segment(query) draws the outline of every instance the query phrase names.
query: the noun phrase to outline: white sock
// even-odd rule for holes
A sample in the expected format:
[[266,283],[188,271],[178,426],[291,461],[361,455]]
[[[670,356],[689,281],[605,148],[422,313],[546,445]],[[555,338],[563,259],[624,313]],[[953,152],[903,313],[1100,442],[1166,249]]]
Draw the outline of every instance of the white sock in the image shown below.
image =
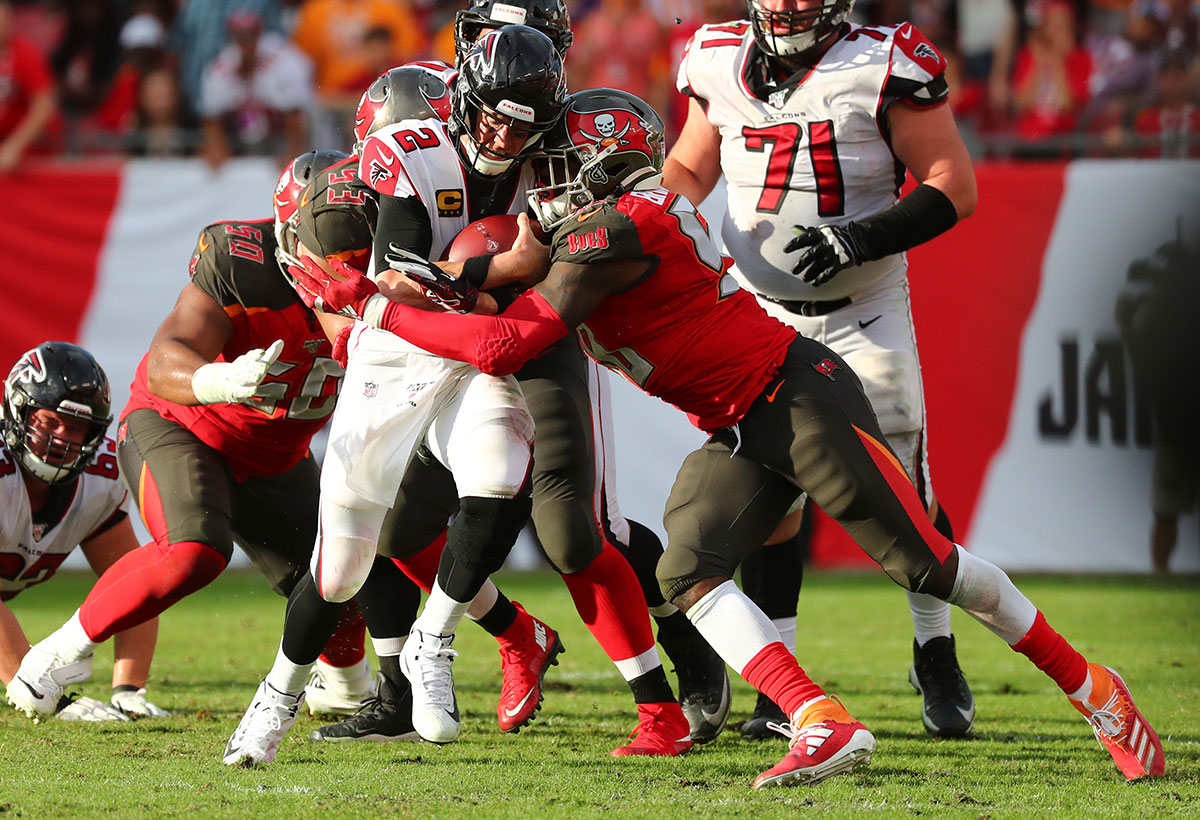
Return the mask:
[[92,655],[97,644],[90,639],[81,625],[79,610],[76,610],[68,621],[44,640],[51,644],[56,655],[70,662],[78,661]]
[[652,644],[650,648],[643,653],[635,657],[613,662],[625,681],[630,681],[661,666],[661,662],[657,650],[657,646]]
[[281,642],[274,664],[266,677],[266,682],[278,691],[294,696],[303,691],[312,668],[312,664],[297,664],[288,659],[284,653]]
[[489,578],[485,582],[470,604],[465,616],[474,621],[477,621],[491,610],[498,600],[499,596],[499,590]]
[[371,672],[369,660],[365,656],[358,662],[346,667],[335,667],[318,658],[316,666],[323,679],[334,687],[342,691],[355,691],[364,678],[370,678]]
[[780,638],[787,649],[794,656],[796,652],[797,636],[797,617],[795,616],[780,618],[774,618],[770,620],[780,634]]
[[436,580],[424,606],[413,628],[429,634],[445,636],[453,635],[458,625],[470,606],[470,602],[461,602],[453,599],[441,589]]
[[751,660],[768,645],[781,640],[778,631],[771,621],[730,579],[710,591],[685,613],[701,634],[726,663],[740,674]]
[[936,637],[950,637],[951,633],[950,605],[946,602],[927,594],[907,592],[908,600],[914,628],[914,636],[919,647]]
[[384,638],[371,638],[373,649],[377,657],[382,658],[388,656],[399,656],[408,637],[406,634],[398,637]]
[[949,601],[960,607],[1011,646],[1027,634],[1036,619],[1037,609],[1016,587],[1002,570],[956,545],[959,560],[957,573]]

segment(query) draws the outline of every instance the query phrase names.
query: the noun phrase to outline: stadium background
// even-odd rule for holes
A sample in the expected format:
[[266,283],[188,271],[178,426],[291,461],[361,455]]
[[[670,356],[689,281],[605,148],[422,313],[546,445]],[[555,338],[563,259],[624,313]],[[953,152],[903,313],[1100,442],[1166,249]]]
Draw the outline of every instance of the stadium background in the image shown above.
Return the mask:
[[[1009,570],[1149,572],[1151,437],[1147,411],[1136,402],[1131,371],[1120,346],[1112,310],[1130,264],[1176,236],[1180,226],[1194,237],[1200,229],[1200,163],[1186,161],[1088,160],[1065,163],[978,162],[980,205],[974,217],[910,255],[912,298],[926,384],[932,471],[939,494],[967,546]],[[91,349],[111,375],[115,413],[123,406],[136,364],[187,278],[187,265],[199,229],[213,220],[265,217],[279,167],[270,159],[233,159],[216,170],[198,160],[137,160],[96,163],[40,161],[5,179],[6,217],[0,223],[0,291],[7,309],[0,325],[0,362],[8,362],[47,337],[75,341]],[[620,499],[624,512],[661,531],[661,512],[675,469],[702,438],[680,414],[613,377]],[[856,566],[863,558],[827,520],[819,528],[813,562],[823,566]],[[1200,571],[1198,528],[1195,513],[1181,520],[1173,571]],[[716,227],[723,207],[722,187],[701,208]]]

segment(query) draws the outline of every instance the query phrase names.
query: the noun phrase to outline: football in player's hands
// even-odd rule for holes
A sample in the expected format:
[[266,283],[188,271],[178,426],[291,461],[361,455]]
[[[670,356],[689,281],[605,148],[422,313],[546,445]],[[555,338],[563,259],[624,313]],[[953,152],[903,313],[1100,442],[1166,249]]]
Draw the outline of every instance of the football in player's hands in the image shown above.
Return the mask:
[[476,256],[492,255],[511,249],[519,233],[517,215],[503,214],[483,218],[470,224],[456,235],[446,250],[444,256],[445,261],[460,262]]

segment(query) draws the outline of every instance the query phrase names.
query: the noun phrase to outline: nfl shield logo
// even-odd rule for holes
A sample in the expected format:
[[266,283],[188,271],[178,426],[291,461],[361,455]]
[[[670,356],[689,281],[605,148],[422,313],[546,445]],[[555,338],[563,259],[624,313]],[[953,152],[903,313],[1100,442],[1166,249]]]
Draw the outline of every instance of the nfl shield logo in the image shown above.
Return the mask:
[[377,395],[378,387],[377,383],[371,382],[366,382],[364,385],[363,395],[368,398],[373,398]]
[[777,108],[782,108],[787,98],[787,89],[780,89],[769,95],[769,104]]
[[35,541],[40,541],[46,532],[47,526],[45,523],[35,523],[32,528],[32,533]]

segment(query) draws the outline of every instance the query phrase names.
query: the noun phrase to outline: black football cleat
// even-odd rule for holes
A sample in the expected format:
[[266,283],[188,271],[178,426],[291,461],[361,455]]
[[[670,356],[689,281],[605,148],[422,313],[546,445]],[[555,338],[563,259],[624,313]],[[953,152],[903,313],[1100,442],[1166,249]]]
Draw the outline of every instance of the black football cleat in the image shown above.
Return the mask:
[[414,729],[412,719],[412,691],[406,680],[400,685],[393,684],[381,673],[378,680],[378,695],[366,701],[357,713],[339,722],[321,727],[312,731],[309,736],[310,741],[338,742],[359,741],[380,742],[401,741],[418,742],[423,739]]
[[923,697],[922,717],[925,728],[930,734],[941,737],[966,737],[972,733],[975,705],[973,696],[957,661],[954,636],[933,638],[922,647],[913,642],[914,662],[909,672],[909,682]]
[[689,723],[692,743],[703,744],[716,738],[726,726],[731,709],[732,691],[725,663],[681,611],[659,621],[658,640],[674,665],[678,681],[679,702]]
[[764,694],[759,692],[753,715],[743,723],[740,731],[743,737],[748,739],[759,740],[779,739],[783,736],[775,729],[768,727],[768,723],[782,725],[788,723],[787,718],[777,704]]

